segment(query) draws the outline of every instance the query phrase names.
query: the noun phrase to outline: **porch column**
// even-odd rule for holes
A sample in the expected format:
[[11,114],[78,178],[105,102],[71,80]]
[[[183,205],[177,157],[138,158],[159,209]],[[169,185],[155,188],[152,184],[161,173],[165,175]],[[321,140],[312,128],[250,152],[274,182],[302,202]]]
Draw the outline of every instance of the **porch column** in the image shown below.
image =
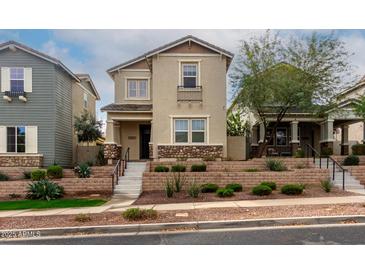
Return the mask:
[[334,120],[330,119],[328,119],[322,123],[321,126],[321,138],[320,142],[321,146],[321,151],[325,148],[331,149],[333,153],[333,144],[334,140],[333,131],[333,124]]
[[341,155],[348,155],[349,153],[349,147],[348,132],[349,126],[347,125],[343,125],[341,128]]
[[109,165],[113,164],[114,160],[118,159],[119,155],[119,151],[115,136],[114,121],[112,120],[107,120],[106,125],[106,139],[104,145],[104,158],[107,159]]
[[259,138],[260,136],[258,143],[263,143],[265,138],[265,128],[263,123],[260,123],[259,134]]
[[291,142],[290,140],[292,155],[294,155],[297,150],[298,150],[300,142],[298,136],[298,121],[292,121],[291,124]]

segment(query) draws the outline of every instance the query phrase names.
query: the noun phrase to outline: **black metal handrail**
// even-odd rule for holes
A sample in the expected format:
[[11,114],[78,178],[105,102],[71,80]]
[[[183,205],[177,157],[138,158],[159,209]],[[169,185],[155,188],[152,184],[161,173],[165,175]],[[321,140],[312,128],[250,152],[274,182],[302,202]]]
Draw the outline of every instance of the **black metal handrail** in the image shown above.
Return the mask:
[[131,161],[130,160],[130,148],[128,147],[125,152],[123,162],[124,160],[124,169],[127,169],[127,162]]
[[25,98],[25,92],[23,91],[5,91],[5,95],[9,97],[15,97],[24,96]]
[[112,175],[112,189],[114,192],[114,188],[115,184],[118,184],[118,180],[120,175],[121,175],[121,159],[119,159],[116,164],[113,170]]
[[335,180],[335,173],[336,165],[342,172],[342,189],[345,190],[345,173],[347,170],[338,163],[334,158],[329,155],[325,156],[322,155],[315,149],[309,144],[305,144],[307,147],[307,155],[309,155],[308,150],[310,150],[315,153],[313,153],[313,163],[315,163],[316,155],[319,159],[319,165],[321,169],[322,167],[322,163],[321,159],[323,158],[327,159],[327,170],[329,167],[329,160],[331,160],[333,164],[333,168],[332,175],[333,180]]

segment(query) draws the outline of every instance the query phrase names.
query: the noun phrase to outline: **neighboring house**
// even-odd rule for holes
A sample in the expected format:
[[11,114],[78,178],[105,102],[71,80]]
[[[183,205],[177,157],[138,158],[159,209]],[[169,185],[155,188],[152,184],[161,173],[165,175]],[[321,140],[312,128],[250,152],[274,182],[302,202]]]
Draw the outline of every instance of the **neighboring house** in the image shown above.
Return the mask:
[[0,166],[47,166],[55,163],[65,166],[71,166],[73,162],[75,143],[75,138],[73,128],[73,116],[78,115],[85,109],[95,114],[95,101],[100,99],[97,91],[88,75],[77,75],[70,71],[61,61],[14,41],[10,41],[0,45],[0,92]]
[[151,158],[155,159],[168,158],[202,158],[206,157],[225,158],[227,154],[226,115],[226,73],[233,57],[232,53],[192,36],[187,36],[137,57],[112,68],[107,71],[114,82],[115,88],[115,98],[113,103],[102,108],[107,114],[107,123],[105,149],[105,156],[109,159],[116,159],[120,157],[120,152],[130,148],[130,159],[134,160]]
[[[302,149],[307,153],[305,144],[309,144],[319,152],[325,147],[330,147],[335,155],[346,155],[351,153],[351,145],[362,142],[365,136],[363,122],[362,118],[358,116],[354,113],[354,106],[358,101],[359,96],[363,95],[365,90],[365,79],[362,79],[357,85],[341,93],[337,97],[338,105],[336,108],[326,112],[324,117],[319,117],[309,112],[305,112],[297,108],[289,110],[276,130],[273,140],[268,144],[266,154],[269,155],[275,155],[288,156],[293,155],[298,148]],[[264,140],[269,140],[273,129],[272,128],[276,120],[276,112],[268,107],[267,114],[269,125],[265,136],[263,124],[259,122],[258,116],[253,119],[252,135],[250,139],[250,146],[251,156],[255,157]],[[236,100],[234,100],[228,111],[236,111]]]

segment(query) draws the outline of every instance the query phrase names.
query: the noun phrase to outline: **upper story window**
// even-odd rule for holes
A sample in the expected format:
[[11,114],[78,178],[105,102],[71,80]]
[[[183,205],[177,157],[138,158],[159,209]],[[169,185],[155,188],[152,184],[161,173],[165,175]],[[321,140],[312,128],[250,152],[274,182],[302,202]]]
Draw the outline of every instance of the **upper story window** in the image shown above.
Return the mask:
[[148,99],[148,80],[146,79],[128,79],[127,82],[127,98],[130,99]]
[[87,93],[84,93],[83,98],[83,106],[86,110],[88,107],[88,97]]
[[196,63],[182,63],[182,83],[184,88],[194,88],[198,86],[198,64]]
[[25,127],[21,127],[17,126],[19,127],[7,127],[7,152],[25,153]]
[[15,92],[24,92],[24,68],[21,68],[13,67],[11,68],[10,69],[10,91]]

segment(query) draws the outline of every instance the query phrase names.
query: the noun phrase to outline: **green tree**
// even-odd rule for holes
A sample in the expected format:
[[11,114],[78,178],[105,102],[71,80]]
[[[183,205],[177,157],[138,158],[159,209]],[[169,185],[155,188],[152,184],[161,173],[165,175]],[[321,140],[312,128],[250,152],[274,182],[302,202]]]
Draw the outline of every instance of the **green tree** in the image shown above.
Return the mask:
[[243,121],[241,113],[237,112],[230,112],[227,117],[227,135],[230,136],[246,136],[249,134],[251,126],[249,120]]
[[361,117],[365,120],[365,96],[362,96],[359,101],[358,104],[355,105],[354,110],[357,115]]
[[74,128],[76,132],[78,139],[79,142],[87,142],[88,144],[95,141],[99,138],[102,137],[102,130],[101,132],[102,123],[101,121],[97,121],[95,117],[85,110],[84,113],[79,117],[75,116]]
[[269,122],[269,113],[274,113],[273,131],[270,137],[264,141],[259,152],[260,157],[266,149],[267,144],[272,140],[279,124],[288,112],[293,109],[299,109],[306,112],[311,112],[319,115],[327,109],[335,107],[335,95],[351,83],[349,76],[352,68],[349,62],[349,54],[346,50],[343,43],[332,34],[324,35],[313,34],[309,36],[299,37],[292,36],[287,39],[280,39],[278,34],[274,35],[268,30],[264,35],[242,42],[236,64],[230,76],[232,88],[236,91],[235,109],[243,111],[248,110],[255,115],[259,122],[264,124],[265,136]]

